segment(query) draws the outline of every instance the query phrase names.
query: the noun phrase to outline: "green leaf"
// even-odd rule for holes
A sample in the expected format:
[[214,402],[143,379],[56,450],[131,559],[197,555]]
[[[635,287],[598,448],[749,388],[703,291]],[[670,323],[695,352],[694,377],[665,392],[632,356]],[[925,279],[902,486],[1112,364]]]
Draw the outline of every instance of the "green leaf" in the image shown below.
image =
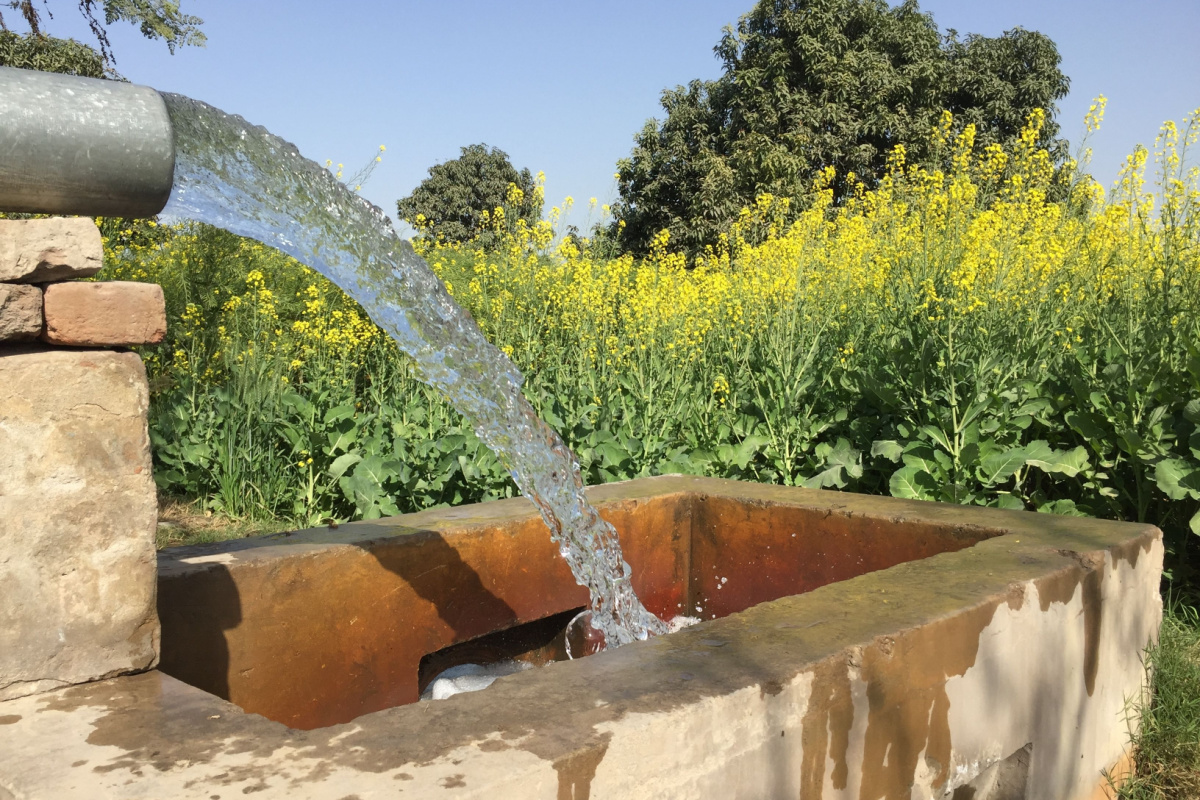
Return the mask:
[[902,460],[906,467],[913,467],[931,474],[942,474],[943,470],[937,460],[933,448],[926,443],[915,440],[905,445]]
[[1083,517],[1088,515],[1078,509],[1074,501],[1069,499],[1062,499],[1046,503],[1038,507],[1038,512],[1067,516]]
[[353,403],[349,403],[336,406],[330,409],[325,413],[323,422],[328,426],[344,419],[348,419],[353,417],[355,413],[355,408]]
[[1192,516],[1189,523],[1189,527],[1192,532],[1197,535],[1200,535],[1200,511]]
[[362,456],[356,452],[354,453],[345,453],[334,460],[329,468],[328,473],[331,478],[338,479],[342,477],[348,469],[362,460]]
[[979,472],[979,479],[986,484],[993,485],[1006,481],[1016,473],[1026,462],[1026,449],[1022,447],[1016,447],[1002,452],[991,454],[983,459]]
[[1109,433],[1100,422],[1097,416],[1089,412],[1069,411],[1064,416],[1064,420],[1070,428],[1080,435],[1095,447],[1108,440]]
[[937,482],[929,473],[915,466],[907,466],[892,474],[889,483],[891,496],[910,499],[931,500],[937,489]]
[[1061,473],[1073,478],[1090,465],[1087,451],[1080,445],[1072,450],[1056,450],[1051,452],[1048,457],[1043,455],[1029,458],[1026,463],[1049,473]]
[[1049,459],[1053,457],[1054,451],[1046,441],[1042,440],[1035,440],[1024,446],[1027,459],[1040,460]]
[[1181,500],[1188,497],[1195,499],[1200,499],[1200,480],[1198,480],[1197,471],[1189,462],[1181,459],[1166,459],[1158,463],[1155,468],[1155,477],[1158,488],[1172,500]]
[[852,467],[857,466],[861,452],[853,447],[847,439],[839,437],[836,443],[826,458],[826,463],[847,467]]
[[382,485],[386,479],[388,471],[388,467],[383,458],[377,455],[368,455],[359,462],[354,471],[354,476],[364,476],[377,485]]
[[1023,510],[1025,506],[1024,502],[1018,497],[1008,492],[1004,492],[997,495],[997,504],[1000,509]]
[[344,418],[337,422],[335,429],[327,433],[326,437],[329,445],[327,452],[331,455],[340,451],[348,451],[357,439],[359,430],[352,419]]
[[845,470],[840,464],[826,469],[801,483],[804,487],[817,489],[834,487],[839,488],[844,488],[848,485],[844,476]]
[[763,446],[771,442],[769,438],[759,435],[750,435],[736,445],[723,445],[718,448],[718,453],[722,461],[738,465],[738,469],[746,469],[749,463]]
[[615,467],[630,459],[627,451],[615,442],[602,442],[594,448],[594,452],[601,460],[603,465],[609,467]]
[[896,440],[877,440],[872,443],[871,452],[871,456],[881,456],[893,462],[898,462],[901,458],[903,454],[903,448]]
[[296,416],[302,417],[306,420],[315,416],[315,409],[312,403],[302,396],[294,391],[288,391],[281,398],[281,402],[292,410]]
[[952,447],[946,434],[940,429],[932,425],[922,425],[919,430],[927,435],[947,452],[952,451]]

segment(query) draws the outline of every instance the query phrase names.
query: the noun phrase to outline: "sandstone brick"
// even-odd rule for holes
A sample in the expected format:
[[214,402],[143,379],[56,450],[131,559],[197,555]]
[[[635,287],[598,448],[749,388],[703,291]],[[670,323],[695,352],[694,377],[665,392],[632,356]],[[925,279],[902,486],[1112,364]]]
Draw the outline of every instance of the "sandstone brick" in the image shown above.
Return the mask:
[[124,346],[159,343],[165,335],[166,325],[164,298],[161,287],[156,284],[133,282],[70,282],[46,286],[44,301],[45,329],[41,339],[52,344],[82,346]]
[[92,219],[87,217],[61,218],[28,220],[0,220],[0,282],[42,283],[92,276],[102,268],[102,245],[100,233]]
[[147,428],[148,388],[144,368],[136,353],[54,349],[39,345],[26,345],[0,351],[0,700],[152,667],[157,661],[159,627],[156,609],[155,531],[157,511]]
[[42,304],[42,292],[40,288],[28,285],[0,283],[0,342],[26,341],[36,339],[41,332],[43,323]]

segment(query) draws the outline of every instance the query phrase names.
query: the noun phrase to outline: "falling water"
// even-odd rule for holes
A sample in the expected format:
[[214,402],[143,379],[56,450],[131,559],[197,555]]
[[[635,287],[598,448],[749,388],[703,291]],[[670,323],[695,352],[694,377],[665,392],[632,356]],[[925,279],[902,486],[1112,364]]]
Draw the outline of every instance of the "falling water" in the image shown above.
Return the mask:
[[294,146],[243,119],[182,96],[164,94],[175,132],[177,155],[173,193],[163,214],[171,219],[197,219],[278,248],[326,276],[354,298],[415,362],[423,380],[442,390],[484,443],[497,453],[526,497],[536,504],[577,581],[591,592],[592,625],[612,647],[666,631],[665,625],[642,606],[631,586],[629,566],[623,559],[615,530],[585,501],[579,466],[559,435],[538,417],[521,392],[523,377],[509,359],[487,340],[470,315],[457,305],[423,259],[395,235],[387,217],[377,208],[348,191],[325,170],[301,156]]

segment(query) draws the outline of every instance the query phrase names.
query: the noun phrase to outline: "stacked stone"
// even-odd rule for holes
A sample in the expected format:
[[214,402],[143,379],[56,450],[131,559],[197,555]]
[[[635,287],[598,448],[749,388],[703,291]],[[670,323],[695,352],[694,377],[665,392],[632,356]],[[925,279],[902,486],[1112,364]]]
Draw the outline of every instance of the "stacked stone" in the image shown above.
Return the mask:
[[0,345],[40,339],[47,344],[92,347],[115,347],[159,343],[165,335],[165,308],[161,286],[134,282],[81,282],[74,279],[94,276],[102,267],[101,237],[95,224],[89,218],[53,218],[38,220],[0,220]]
[[160,342],[166,333],[162,288],[149,283],[75,281],[96,274],[103,264],[100,232],[89,217],[37,220],[0,220],[0,701],[153,667],[158,659],[159,625],[155,606],[157,506],[147,427],[149,392],[141,357],[123,347]]

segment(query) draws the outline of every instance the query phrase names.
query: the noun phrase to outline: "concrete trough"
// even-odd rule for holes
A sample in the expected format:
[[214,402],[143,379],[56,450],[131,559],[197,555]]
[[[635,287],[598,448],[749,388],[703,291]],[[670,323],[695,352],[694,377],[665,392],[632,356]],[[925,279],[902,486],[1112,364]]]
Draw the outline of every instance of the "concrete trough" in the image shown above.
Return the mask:
[[[640,597],[661,617],[689,613],[706,621],[672,635],[575,661],[562,661],[565,621],[586,603],[529,503],[512,500],[216,545],[172,549],[160,554],[158,603],[163,632],[160,670],[0,703],[0,798],[196,797],[381,798],[911,798],[1080,800],[1105,796],[1106,776],[1124,770],[1132,720],[1127,711],[1146,685],[1142,658],[1160,623],[1161,535],[1150,526],[683,477],[663,477],[593,488],[588,495],[619,531]],[[512,657],[544,665],[503,678],[485,691],[432,702],[413,702],[436,673],[450,665]]]

